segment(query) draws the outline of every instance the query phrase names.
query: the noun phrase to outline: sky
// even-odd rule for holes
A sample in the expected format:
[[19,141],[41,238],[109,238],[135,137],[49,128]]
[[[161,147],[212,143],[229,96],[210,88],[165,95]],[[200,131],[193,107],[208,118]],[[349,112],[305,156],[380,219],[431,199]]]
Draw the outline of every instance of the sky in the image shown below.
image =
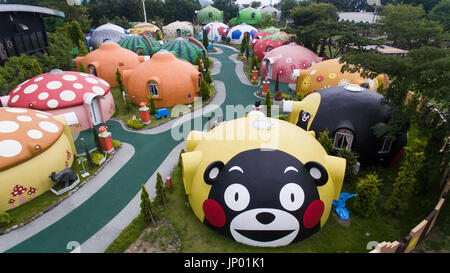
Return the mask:
[[[254,0],[257,1],[261,2],[261,6],[263,6],[270,5],[271,1],[271,0]],[[249,4],[254,1],[252,0],[237,0],[237,3],[244,4]],[[281,0],[272,0],[272,6],[273,5],[279,2]]]

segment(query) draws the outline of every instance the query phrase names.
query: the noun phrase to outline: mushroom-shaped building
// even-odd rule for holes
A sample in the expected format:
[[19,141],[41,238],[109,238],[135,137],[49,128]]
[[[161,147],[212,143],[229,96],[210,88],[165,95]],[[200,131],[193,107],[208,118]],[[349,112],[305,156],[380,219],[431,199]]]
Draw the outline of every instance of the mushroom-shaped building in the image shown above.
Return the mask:
[[381,75],[374,79],[363,78],[359,73],[343,72],[341,70],[343,64],[339,63],[339,59],[330,59],[315,64],[305,70],[300,70],[300,76],[298,77],[296,90],[297,94],[306,95],[318,90],[325,88],[337,86],[345,86],[349,84],[356,84],[370,89],[376,92],[378,87],[384,80],[384,76]]
[[244,23],[236,26],[235,26],[229,30],[227,37],[231,38],[230,39],[230,43],[235,44],[241,44],[242,40],[246,34],[247,33],[249,33],[250,37],[250,41],[254,37],[257,32],[258,32],[257,29],[250,25]]
[[244,23],[252,25],[259,24],[262,18],[262,14],[257,10],[251,7],[247,7],[239,11],[237,17],[237,21],[239,24]]
[[278,32],[271,35],[267,35],[258,40],[252,40],[257,42],[251,44],[253,44],[253,49],[254,55],[258,57],[259,60],[263,60],[265,54],[273,49],[283,45],[289,43],[291,35],[287,34],[283,32]]
[[280,31],[280,29],[272,26],[271,27],[264,29],[255,34],[254,38],[254,42],[258,41],[257,40],[269,35],[274,35],[272,34],[279,33]]
[[131,70],[122,70],[124,85],[128,92],[129,97],[132,102],[139,105],[142,102],[148,102],[151,95],[155,100],[156,107],[167,107],[180,104],[192,103],[197,93],[200,89],[200,84],[202,80],[202,74],[198,71],[197,67],[185,61],[178,59],[172,53],[162,49],[152,57],[149,61],[142,63]]
[[115,107],[113,97],[109,91],[110,85],[104,80],[89,74],[71,71],[63,71],[55,69],[48,73],[36,76],[17,86],[9,95],[9,99],[7,103],[8,107],[18,107],[34,109],[44,111],[53,115],[67,114],[71,114],[70,126],[75,125],[80,126],[79,130],[84,130],[90,128],[94,125],[105,122],[111,118],[115,111]]
[[139,23],[130,29],[129,30],[131,34],[141,35],[145,35],[150,36],[155,39],[158,40],[158,34],[162,40],[162,35],[161,31],[157,26],[150,23]]
[[205,25],[211,22],[216,21],[223,22],[223,11],[218,10],[218,9],[211,6],[209,6],[204,8],[197,12],[197,20],[200,24]]
[[176,21],[167,25],[162,27],[162,28],[164,35],[164,39],[167,40],[171,40],[175,39],[179,37],[193,37],[194,35],[194,29],[192,23],[184,21]]
[[161,47],[161,44],[149,36],[143,35],[130,35],[120,40],[118,43],[122,48],[125,48],[134,52],[139,55],[150,55],[150,56],[157,52]]
[[77,57],[75,60],[78,70],[80,70],[81,63],[89,73],[99,77],[106,81],[113,87],[118,85],[116,78],[116,72],[119,67],[123,69],[130,69],[149,58],[146,56],[140,56],[133,52],[120,46],[116,43],[108,42],[102,44],[99,48],[82,57]]
[[259,10],[263,17],[264,16],[267,14],[267,15],[271,15],[275,23],[276,22],[280,22],[281,18],[281,11],[271,6],[267,6],[260,9]]
[[317,56],[314,52],[304,47],[300,46],[295,43],[291,43],[286,45],[280,46],[266,53],[262,61],[261,68],[261,73],[262,77],[267,77],[270,79],[275,80],[279,73],[279,81],[286,83],[297,83],[297,77],[293,72],[298,69],[306,69],[312,65],[322,60],[322,58]]
[[75,148],[70,130],[67,126],[64,116],[55,116],[36,110],[30,109],[2,107],[0,111],[0,212],[15,208],[36,197],[46,192],[55,184],[48,176],[53,172],[58,172],[72,165],[74,158]]
[[187,39],[180,37],[166,43],[161,48],[171,52],[176,56],[193,64],[194,64],[196,57],[202,59],[206,56],[206,52],[197,44],[191,42]]
[[127,31],[121,27],[113,24],[108,23],[103,25],[96,28],[92,33],[89,40],[89,46],[93,49],[95,49],[99,47],[103,42],[108,41],[119,42],[119,41],[127,36]]
[[[389,122],[389,107],[382,103],[383,96],[376,92],[359,86],[352,84],[345,86],[340,86],[327,88],[310,94],[304,98],[301,102],[296,101],[292,102],[284,102],[283,107],[283,111],[290,112],[288,121],[306,130],[311,130],[317,132],[322,132],[327,129],[334,140],[334,148],[338,150],[343,149],[352,150],[359,154],[359,159],[362,164],[366,164],[375,162],[394,163],[401,157],[402,152],[402,148],[406,143],[407,138],[406,135],[395,138],[387,133],[384,126]],[[385,132],[380,138],[375,135],[377,129],[379,134]]]
[[[221,22],[215,21],[210,23],[209,23],[203,27],[203,30],[205,30],[207,34],[209,40],[216,41],[214,42],[222,41],[222,35],[227,35],[230,28],[225,24]],[[200,36],[201,39],[203,37],[203,33],[201,31]]]
[[325,224],[330,214],[333,201],[339,198],[345,171],[345,160],[328,154],[315,138],[313,132],[308,132],[288,122],[277,119],[267,118],[259,111],[252,111],[246,117],[224,122],[208,132],[191,131],[188,136],[186,146],[187,153],[181,153],[184,187],[192,209],[197,218],[208,227],[235,241],[245,244],[263,247],[275,247],[287,245],[304,239],[319,231]]

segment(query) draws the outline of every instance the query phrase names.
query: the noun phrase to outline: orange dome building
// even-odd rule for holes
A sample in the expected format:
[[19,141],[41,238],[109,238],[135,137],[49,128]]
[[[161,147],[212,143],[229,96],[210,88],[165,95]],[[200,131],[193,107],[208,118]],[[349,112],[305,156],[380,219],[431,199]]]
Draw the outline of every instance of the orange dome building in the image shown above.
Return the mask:
[[202,79],[202,74],[198,71],[197,67],[185,61],[178,59],[171,53],[165,50],[159,50],[150,60],[140,64],[131,70],[121,70],[124,85],[128,92],[129,97],[132,102],[139,105],[142,102],[148,102],[151,94],[155,100],[156,107],[167,107],[182,104],[193,103],[195,97],[200,90],[200,86]]
[[103,79],[109,83],[111,87],[117,86],[116,75],[117,68],[121,67],[121,69],[132,69],[139,64],[149,58],[149,56],[140,56],[130,50],[126,49],[115,43],[111,42],[102,43],[99,48],[82,57],[76,57],[75,62],[79,71],[81,63],[86,68],[87,72]]

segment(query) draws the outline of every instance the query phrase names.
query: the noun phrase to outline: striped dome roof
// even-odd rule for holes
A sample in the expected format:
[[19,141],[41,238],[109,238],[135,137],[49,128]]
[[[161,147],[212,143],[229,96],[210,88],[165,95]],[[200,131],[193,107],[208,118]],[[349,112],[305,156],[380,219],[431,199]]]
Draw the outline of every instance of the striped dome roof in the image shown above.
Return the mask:
[[161,45],[156,41],[149,36],[134,35],[130,35],[130,36],[124,38],[119,41],[118,44],[123,48],[129,49],[130,50],[136,53],[138,53],[139,49],[143,50],[143,54],[146,55],[152,55],[158,51],[160,49]]
[[171,52],[176,56],[179,58],[183,59],[193,64],[195,60],[196,57],[202,58],[202,50],[197,46],[185,39],[181,37],[166,43],[161,48]]

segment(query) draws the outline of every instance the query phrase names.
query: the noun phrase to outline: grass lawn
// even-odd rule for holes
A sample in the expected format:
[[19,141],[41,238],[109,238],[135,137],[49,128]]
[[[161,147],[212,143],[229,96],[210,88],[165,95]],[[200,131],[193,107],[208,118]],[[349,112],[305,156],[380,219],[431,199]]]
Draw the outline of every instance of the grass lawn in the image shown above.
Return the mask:
[[[6,212],[10,215],[11,223],[6,226],[0,227],[0,232],[3,232],[7,229],[25,222],[31,219],[47,209],[60,200],[68,195],[70,191],[58,196],[48,190],[48,191],[37,197],[14,209],[8,211]],[[83,183],[97,171],[101,167],[97,165],[92,167],[85,161],[83,163],[86,171],[90,173],[90,176],[83,178],[80,171],[84,170],[82,166],[75,158],[72,168],[74,172],[74,175],[78,174],[80,178],[80,181],[77,187]],[[112,155],[108,154],[107,159]]]
[[[174,169],[172,175],[172,188],[166,192],[167,209],[158,213],[172,224],[182,241],[181,252],[190,253],[213,253],[217,252],[232,253],[242,253],[246,252],[255,253],[269,253],[284,252],[296,253],[300,252],[343,253],[347,252],[354,253],[366,253],[370,251],[366,249],[367,244],[372,241],[382,242],[387,241],[402,241],[404,237],[432,211],[438,200],[439,190],[438,183],[430,185],[427,193],[416,197],[416,201],[411,202],[409,210],[402,216],[392,216],[384,214],[383,205],[392,190],[392,185],[399,166],[391,167],[375,166],[361,170],[359,177],[371,172],[377,172],[383,183],[380,189],[381,194],[377,202],[377,210],[373,216],[368,219],[361,218],[350,210],[350,226],[345,227],[331,214],[321,231],[303,241],[286,246],[273,248],[254,247],[235,242],[225,237],[205,226],[196,218],[189,205],[188,199],[185,194],[180,167]],[[450,207],[445,203],[434,228],[427,239],[419,245],[417,252],[435,252],[450,249]],[[133,231],[133,235],[122,235],[117,238],[124,245],[120,248],[112,248],[117,252],[122,252],[133,242],[132,238],[137,238],[145,228],[144,224],[138,225],[134,222],[139,220],[139,216],[130,226]],[[356,183],[345,183],[342,192],[356,193]],[[118,242],[114,242],[109,249],[114,245],[118,245]],[[350,203],[352,198],[346,202]]]

